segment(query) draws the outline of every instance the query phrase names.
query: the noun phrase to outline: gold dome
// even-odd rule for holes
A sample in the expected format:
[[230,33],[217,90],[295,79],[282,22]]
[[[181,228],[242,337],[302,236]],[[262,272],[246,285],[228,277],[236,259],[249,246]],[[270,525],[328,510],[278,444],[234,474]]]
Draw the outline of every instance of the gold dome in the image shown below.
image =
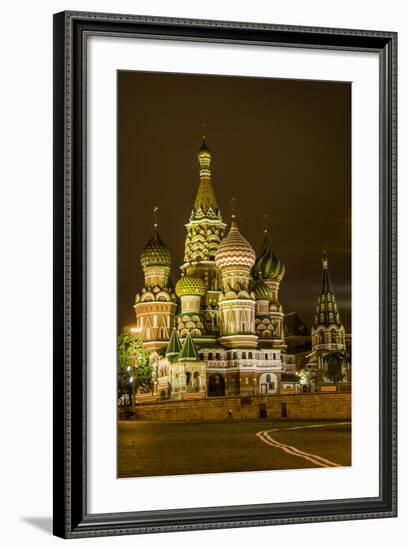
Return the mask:
[[205,295],[207,287],[206,283],[201,279],[197,277],[185,275],[177,282],[175,290],[177,295],[180,297],[189,295],[194,296],[199,296],[203,297]]

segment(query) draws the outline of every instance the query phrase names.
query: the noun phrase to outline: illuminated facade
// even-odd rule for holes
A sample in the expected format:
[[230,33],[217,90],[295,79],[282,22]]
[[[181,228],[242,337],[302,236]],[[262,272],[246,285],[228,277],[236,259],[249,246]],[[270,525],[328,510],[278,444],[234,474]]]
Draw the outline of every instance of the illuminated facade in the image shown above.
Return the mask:
[[[171,254],[158,232],[158,224],[155,222],[153,235],[144,248],[140,258],[145,280],[143,289],[137,294],[134,307],[141,338],[153,361],[154,382],[153,398],[185,399],[210,396],[272,394],[288,387],[300,389],[291,366],[296,363],[292,356],[286,355],[283,308],[279,299],[279,289],[285,273],[285,266],[275,255],[272,249],[268,231],[264,230],[263,241],[257,256],[249,242],[241,234],[235,213],[232,214],[229,230],[222,218],[212,182],[211,167],[212,155],[204,139],[197,154],[199,166],[199,183],[196,198],[186,228],[184,260],[180,267],[181,275],[175,286],[170,282]],[[341,357],[344,335],[326,267],[315,324],[312,334],[313,349],[317,351],[321,366],[333,352]]]
[[137,324],[140,331],[140,336],[147,350],[153,352],[160,349],[168,343],[174,323],[174,319],[177,307],[177,299],[173,289],[170,277],[171,259],[170,253],[158,232],[158,224],[155,222],[153,235],[144,248],[140,260],[144,273],[145,284],[140,293],[136,295],[134,307],[137,319]]
[[311,333],[312,341],[313,360],[317,365],[320,380],[324,382],[332,382],[332,380],[343,381],[347,382],[347,377],[348,367],[347,362],[345,330],[341,320],[328,269],[328,259],[324,251],[322,258],[322,278],[321,291],[318,297],[314,317],[314,322]]

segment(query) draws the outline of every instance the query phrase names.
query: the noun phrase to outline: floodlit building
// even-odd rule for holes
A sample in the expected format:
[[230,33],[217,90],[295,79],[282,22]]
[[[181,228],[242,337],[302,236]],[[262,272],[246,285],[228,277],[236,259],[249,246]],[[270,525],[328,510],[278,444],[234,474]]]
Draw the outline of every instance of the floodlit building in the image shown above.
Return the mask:
[[[264,230],[263,241],[257,256],[252,246],[241,233],[235,211],[231,217],[229,228],[223,220],[212,181],[211,171],[212,155],[204,139],[197,155],[199,166],[199,186],[189,219],[186,224],[184,259],[180,267],[181,276],[174,286],[171,281],[171,253],[159,234],[157,219],[154,225],[152,236],[142,251],[140,259],[144,274],[144,287],[136,296],[134,307],[141,339],[154,360],[154,374],[153,395],[157,398],[185,399],[191,398],[240,395],[273,394],[284,388],[300,390],[294,356],[286,357],[286,345],[284,329],[284,311],[279,299],[279,290],[285,274],[285,267],[272,250],[268,231]],[[318,304],[318,316],[312,332],[313,347],[318,348],[321,365],[333,355],[341,357],[344,332],[327,277]],[[304,329],[304,338],[310,334]]]
[[322,258],[322,278],[321,291],[318,297],[314,317],[314,322],[311,333],[312,339],[312,361],[316,363],[318,369],[320,382],[338,382],[347,381],[347,374],[348,370],[347,361],[345,328],[342,324],[328,268],[328,258],[324,251]]

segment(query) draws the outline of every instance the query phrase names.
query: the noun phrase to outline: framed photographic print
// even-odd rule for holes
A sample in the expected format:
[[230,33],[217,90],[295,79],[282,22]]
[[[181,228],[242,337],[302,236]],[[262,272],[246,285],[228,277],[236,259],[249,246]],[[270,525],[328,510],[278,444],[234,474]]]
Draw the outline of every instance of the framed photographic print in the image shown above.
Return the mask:
[[54,534],[67,538],[396,516],[396,33],[76,12],[65,12],[54,17]]

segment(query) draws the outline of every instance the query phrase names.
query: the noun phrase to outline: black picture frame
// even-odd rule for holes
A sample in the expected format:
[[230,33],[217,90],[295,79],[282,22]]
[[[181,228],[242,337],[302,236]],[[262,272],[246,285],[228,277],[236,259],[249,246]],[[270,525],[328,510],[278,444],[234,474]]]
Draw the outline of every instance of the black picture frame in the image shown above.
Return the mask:
[[[396,207],[397,71],[396,66],[397,34],[393,32],[290,26],[222,21],[198,20],[67,11],[54,15],[54,384],[54,535],[66,538],[271,525],[278,524],[392,517],[397,515],[397,481],[396,312],[397,290]],[[163,39],[230,43],[371,52],[378,52],[380,61],[380,145],[379,149],[380,195],[380,293],[378,297],[380,312],[380,418],[379,435],[380,491],[378,497],[303,502],[118,513],[89,514],[87,510],[87,474],[86,451],[87,445],[86,298],[87,294],[86,255],[86,51],[87,37],[101,33],[111,36],[137,36]]]

